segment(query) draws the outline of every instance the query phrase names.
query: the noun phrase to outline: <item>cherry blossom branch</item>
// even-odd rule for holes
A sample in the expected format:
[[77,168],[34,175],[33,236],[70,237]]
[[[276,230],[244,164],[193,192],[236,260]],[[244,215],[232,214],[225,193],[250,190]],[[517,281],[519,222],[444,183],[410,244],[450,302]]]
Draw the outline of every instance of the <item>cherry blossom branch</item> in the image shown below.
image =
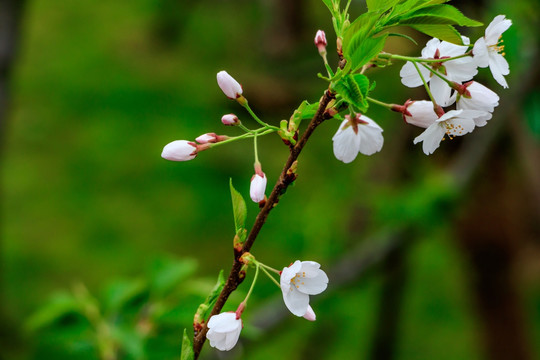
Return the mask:
[[[316,128],[323,122],[332,117],[326,110],[329,103],[335,98],[335,94],[328,89],[324,94],[319,103],[318,109],[302,136],[295,146],[291,146],[290,150],[290,154],[280,175],[269,197],[257,216],[253,225],[240,252],[235,251],[233,264],[224,287],[219,296],[208,318],[213,316],[219,314],[231,293],[241,284],[246,274],[242,270],[243,264],[240,258],[243,254],[250,251],[271,210],[276,206],[280,198],[285,192],[290,184],[296,179],[296,163],[299,155]],[[208,331],[207,323],[203,323],[199,331],[196,330],[193,341],[194,359],[198,359],[203,346],[206,340],[206,335]]]

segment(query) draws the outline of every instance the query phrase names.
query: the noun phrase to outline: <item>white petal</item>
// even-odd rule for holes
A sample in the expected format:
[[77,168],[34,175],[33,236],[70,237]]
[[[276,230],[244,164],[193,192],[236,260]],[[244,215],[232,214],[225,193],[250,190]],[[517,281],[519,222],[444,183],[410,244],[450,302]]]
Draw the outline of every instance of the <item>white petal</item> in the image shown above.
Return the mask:
[[163,148],[161,156],[165,159],[172,161],[187,161],[195,158],[197,154],[197,147],[191,142],[184,140],[177,140],[168,144]]
[[498,54],[490,54],[490,59],[489,66],[492,74],[495,80],[504,88],[508,88],[508,85],[503,75],[508,74],[509,72],[509,68],[508,64],[506,60],[502,55]]
[[260,174],[255,174],[252,179],[250,185],[250,196],[252,200],[253,201],[257,203],[265,199],[265,191],[267,183],[267,179],[264,173],[263,172],[263,176],[258,175]]
[[308,305],[308,307],[306,313],[302,316],[306,319],[310,321],[316,321],[316,315],[311,306]]
[[[422,79],[419,75],[417,70],[412,62],[406,62],[400,71],[400,75],[402,83],[406,86],[412,88],[417,87],[423,85]],[[429,81],[429,70],[420,65],[419,66],[420,71],[426,80]]]
[[429,58],[433,58],[436,52],[440,45],[440,40],[436,38],[433,38],[427,42],[425,47],[424,48],[421,52],[421,57],[425,59]]
[[283,298],[286,306],[294,315],[299,316],[303,316],[306,312],[309,305],[309,295],[299,292],[296,288],[292,287],[289,291],[283,291]]
[[434,124],[428,127],[424,132],[414,139],[414,145],[421,141],[423,142],[422,146],[424,154],[428,155],[432,154],[439,146],[441,141],[444,136],[445,132],[444,128],[438,123],[434,123]]
[[504,15],[497,15],[494,19],[488,26],[485,31],[486,44],[496,44],[500,36],[512,25],[512,20],[506,19]]
[[415,101],[407,107],[407,111],[412,115],[410,116],[405,115],[405,121],[408,123],[419,127],[426,128],[435,122],[438,118],[435,112],[433,107],[433,103],[430,101],[421,100],[423,101]]
[[450,101],[451,93],[451,88],[443,80],[436,76],[433,76],[430,83],[430,89],[432,93],[433,97],[437,103],[443,106]]
[[368,125],[359,124],[358,127],[359,131],[360,141],[359,152],[365,155],[371,155],[381,150],[383,146],[384,140],[382,133],[382,129],[378,128],[372,127]]
[[302,267],[302,263],[298,260],[296,260],[293,264],[288,267],[283,268],[280,278],[280,282],[282,290],[283,292],[288,291],[291,285],[291,281],[296,275],[300,270]]
[[340,127],[332,139],[333,141],[333,149],[335,157],[345,163],[349,163],[353,161],[357,156],[359,150],[360,144],[360,138],[354,131],[352,126],[347,127],[345,130],[342,130],[344,126],[346,126],[349,120],[344,120],[340,126]]
[[485,39],[482,37],[476,41],[474,46],[473,49],[473,59],[477,65],[479,67],[483,68],[488,66],[489,64],[489,58],[488,53],[489,51],[485,42]]
[[227,333],[226,336],[225,341],[225,345],[223,350],[228,351],[232,349],[236,344],[238,341],[240,335],[241,329],[242,328],[239,328],[235,330],[235,331]]
[[477,66],[475,62],[472,57],[466,57],[446,62],[445,65],[447,71],[447,75],[448,79],[461,83],[470,80],[478,73]]
[[439,46],[440,56],[443,57],[453,57],[457,56],[462,55],[467,51],[468,47],[469,46],[457,45],[449,42],[443,41]]
[[306,294],[313,295],[319,294],[323,292],[327,288],[328,284],[328,278],[325,272],[320,269],[315,277],[300,277],[297,281],[298,291]]
[[473,131],[475,124],[472,118],[456,118],[448,121],[447,124],[446,133],[453,136],[462,136],[468,133]]
[[317,273],[320,269],[320,264],[316,262],[312,261],[302,261],[300,270],[297,272],[305,272],[307,277],[308,276],[312,276],[310,277],[316,276]]
[[223,333],[235,330],[238,326],[238,324],[242,320],[237,320],[235,312],[225,312],[211,317],[208,323],[208,327],[219,333]]

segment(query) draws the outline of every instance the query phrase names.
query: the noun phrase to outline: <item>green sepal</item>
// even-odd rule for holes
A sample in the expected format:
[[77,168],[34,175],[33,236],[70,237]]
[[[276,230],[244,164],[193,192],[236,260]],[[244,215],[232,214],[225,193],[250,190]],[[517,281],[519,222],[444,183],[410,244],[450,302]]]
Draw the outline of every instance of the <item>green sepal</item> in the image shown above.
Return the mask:
[[181,360],[194,360],[194,353],[192,344],[190,339],[187,334],[187,329],[184,329],[182,344],[181,356]]
[[246,203],[244,199],[240,193],[235,189],[232,183],[232,179],[230,179],[230,187],[234,218],[235,226],[235,231],[236,233],[240,230],[244,228],[247,215],[247,210]]

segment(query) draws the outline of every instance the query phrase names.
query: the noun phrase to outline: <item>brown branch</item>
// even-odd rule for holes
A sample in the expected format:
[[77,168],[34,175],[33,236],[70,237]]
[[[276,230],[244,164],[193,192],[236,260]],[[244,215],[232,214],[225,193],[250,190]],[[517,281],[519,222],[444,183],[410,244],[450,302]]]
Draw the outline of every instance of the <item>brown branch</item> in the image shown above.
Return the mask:
[[[235,257],[234,262],[224,287],[219,296],[210,314],[210,317],[220,313],[228,298],[243,280],[243,276],[241,273],[242,264],[239,259],[245,252],[249,252],[255,241],[270,212],[279,202],[280,196],[284,194],[290,184],[295,180],[296,176],[294,166],[303,148],[314,131],[322,122],[331,117],[326,111],[328,105],[336,96],[328,89],[324,94],[319,103],[318,109],[302,136],[295,146],[291,148],[290,154],[280,175],[279,178],[265,204],[261,209],[255,220],[254,224],[240,252],[235,252]],[[206,336],[208,328],[205,322],[199,331],[195,333],[193,342],[194,358],[198,359],[201,350],[206,340]]]

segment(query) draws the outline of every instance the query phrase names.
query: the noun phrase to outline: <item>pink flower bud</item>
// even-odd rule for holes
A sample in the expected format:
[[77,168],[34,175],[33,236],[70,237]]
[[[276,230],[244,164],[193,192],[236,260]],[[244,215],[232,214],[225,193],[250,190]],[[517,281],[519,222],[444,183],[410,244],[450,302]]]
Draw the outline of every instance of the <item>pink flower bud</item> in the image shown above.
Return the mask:
[[265,191],[267,183],[267,179],[264,173],[262,171],[258,172],[252,177],[250,187],[250,196],[252,200],[256,203],[263,201],[265,197]]
[[239,124],[241,122],[235,114],[225,114],[221,119],[222,123],[225,125],[230,126],[234,126]]
[[231,99],[236,99],[241,97],[243,91],[241,85],[232,77],[225,71],[220,71],[217,75],[217,81],[219,86],[226,96]]
[[316,315],[313,310],[311,306],[309,304],[306,313],[302,316],[306,319],[310,321],[315,321],[316,319]]
[[214,133],[207,133],[200,136],[195,139],[198,143],[203,144],[210,143],[214,143],[218,142],[218,136]]
[[184,140],[176,140],[166,145],[163,149],[161,156],[165,159],[172,161],[186,161],[191,160],[195,158],[197,154],[197,144]]
[[327,42],[325,34],[325,32],[321,30],[318,30],[315,37],[314,42],[317,47],[320,54],[323,55],[323,53],[326,54],[326,48]]

